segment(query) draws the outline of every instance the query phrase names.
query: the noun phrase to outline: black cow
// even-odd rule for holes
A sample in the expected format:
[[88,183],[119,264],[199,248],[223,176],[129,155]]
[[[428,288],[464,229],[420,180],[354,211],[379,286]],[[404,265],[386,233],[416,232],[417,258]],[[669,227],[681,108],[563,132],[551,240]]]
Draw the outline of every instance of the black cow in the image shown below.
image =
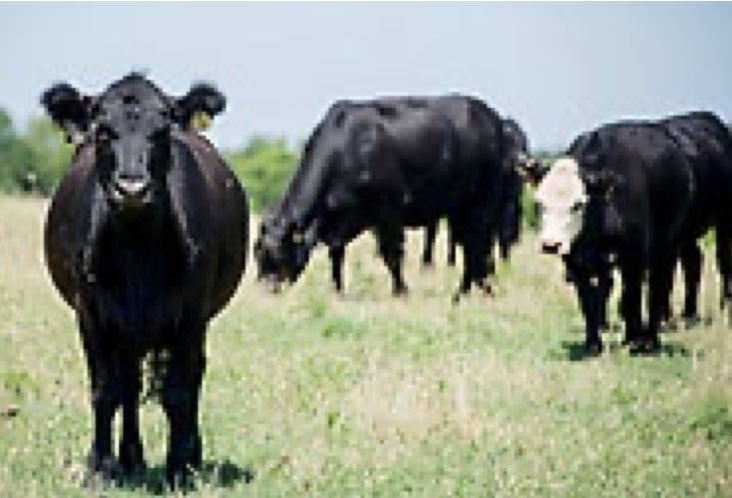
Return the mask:
[[[513,118],[504,118],[502,122],[506,147],[505,153],[504,176],[500,211],[501,211],[497,234],[497,240],[500,258],[505,261],[509,260],[511,247],[519,242],[523,214],[522,201],[524,180],[521,173],[530,167],[529,145],[527,136],[518,123]],[[434,222],[425,228],[422,261],[423,266],[431,266],[433,262],[433,255],[438,223]],[[456,245],[448,225],[448,264],[454,267],[456,259]],[[492,253],[489,257],[492,262]]]
[[[45,227],[45,254],[52,280],[67,303],[75,310],[91,381],[94,433],[88,463],[90,471],[107,479],[130,474],[144,468],[143,448],[138,425],[138,408],[142,386],[141,363],[145,357],[155,358],[157,380],[162,382],[161,401],[170,424],[166,477],[171,485],[187,482],[191,470],[201,466],[202,449],[198,418],[199,395],[205,366],[205,333],[209,321],[226,305],[237,287],[245,267],[248,232],[248,201],[238,181],[210,143],[187,126],[194,113],[216,114],[224,109],[224,97],[209,85],[196,85],[182,98],[169,97],[143,75],[131,74],[110,85],[100,96],[84,96],[68,84],[56,84],[41,97],[49,116],[80,144],[70,167],[53,198]],[[122,411],[122,430],[117,460],[113,457],[112,422],[119,407]]]
[[261,277],[279,283],[286,281],[294,282],[305,267],[312,249],[318,241],[329,247],[335,287],[342,290],[342,266],[346,244],[367,228],[375,232],[381,254],[392,276],[394,294],[404,293],[407,289],[402,277],[404,228],[427,225],[442,217],[447,217],[456,240],[464,248],[465,264],[459,292],[468,292],[473,283],[487,290],[488,267],[486,255],[495,235],[501,190],[504,141],[500,117],[484,103],[472,97],[454,95],[434,98],[395,97],[361,102],[339,102],[332,106],[307,141],[300,166],[295,173],[281,202],[269,220],[263,223],[255,249]]
[[[696,195],[691,210],[680,254],[686,287],[682,317],[693,322],[698,319],[698,295],[702,266],[702,253],[697,240],[712,227],[715,231],[716,255],[721,281],[721,308],[728,306],[732,300],[732,137],[721,119],[709,112],[695,112],[668,118],[660,122],[672,135],[691,162],[694,169]],[[666,314],[670,317],[671,311],[668,303]]]
[[[575,285],[586,326],[586,347],[590,353],[603,351],[599,331],[605,322],[607,301],[612,284],[611,268],[618,265],[623,285],[620,309],[625,325],[625,340],[635,352],[650,352],[659,349],[658,332],[672,284],[674,265],[679,254],[695,193],[694,169],[672,136],[663,126],[644,122],[624,122],[604,126],[581,136],[570,146],[567,156],[558,160],[540,182],[535,196],[541,209],[541,246],[545,252],[562,255],[569,279]],[[641,313],[643,284],[648,281],[648,321],[644,327]]]

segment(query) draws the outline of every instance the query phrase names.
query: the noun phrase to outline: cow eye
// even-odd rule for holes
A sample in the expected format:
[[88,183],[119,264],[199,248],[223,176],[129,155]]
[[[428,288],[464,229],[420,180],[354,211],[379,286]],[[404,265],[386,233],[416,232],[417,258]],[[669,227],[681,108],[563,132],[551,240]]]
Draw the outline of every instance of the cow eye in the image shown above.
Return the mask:
[[577,201],[572,205],[571,210],[571,212],[574,213],[578,212],[584,207],[585,203],[584,201]]
[[96,138],[97,142],[102,144],[106,144],[117,138],[117,133],[110,126],[106,125],[99,125],[96,134]]

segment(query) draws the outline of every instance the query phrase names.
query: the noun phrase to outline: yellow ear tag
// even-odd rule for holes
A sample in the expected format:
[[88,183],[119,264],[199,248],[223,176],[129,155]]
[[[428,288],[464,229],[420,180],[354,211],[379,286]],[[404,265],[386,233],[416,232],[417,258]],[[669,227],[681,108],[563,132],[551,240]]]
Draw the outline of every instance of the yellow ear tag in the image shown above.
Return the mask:
[[210,127],[211,123],[211,118],[209,114],[204,111],[196,111],[192,116],[189,124],[190,128],[196,131],[205,131]]

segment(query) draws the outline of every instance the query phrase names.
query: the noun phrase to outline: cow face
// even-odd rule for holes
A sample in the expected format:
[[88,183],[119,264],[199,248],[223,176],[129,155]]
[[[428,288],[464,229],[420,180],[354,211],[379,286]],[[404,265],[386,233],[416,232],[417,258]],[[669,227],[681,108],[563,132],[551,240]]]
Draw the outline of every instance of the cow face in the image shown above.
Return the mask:
[[224,110],[224,97],[209,85],[195,85],[184,98],[169,97],[142,75],[132,74],[113,84],[99,96],[85,96],[68,84],[58,84],[43,94],[42,103],[53,120],[65,130],[70,141],[88,144],[95,148],[97,177],[109,203],[117,209],[128,212],[135,211],[152,203],[158,193],[165,188],[165,177],[171,162],[172,131],[176,128],[187,129],[192,121],[201,122],[201,114],[212,115]]
[[171,119],[167,99],[146,81],[111,88],[101,96],[95,106],[91,137],[96,148],[97,165],[100,182],[112,204],[121,209],[132,210],[151,203],[156,189],[164,183],[164,176],[170,163]]
[[297,280],[307,264],[313,247],[316,241],[316,229],[313,225],[307,232],[298,231],[275,217],[267,216],[262,218],[259,235],[254,245],[254,255],[258,265],[258,280],[268,283],[273,291],[278,291],[283,283],[293,283]]
[[565,255],[569,253],[572,244],[581,231],[586,207],[589,199],[585,183],[581,177],[579,165],[574,159],[566,157],[557,160],[539,184],[535,193],[535,199],[540,210],[540,235],[539,242],[542,251],[552,254]]

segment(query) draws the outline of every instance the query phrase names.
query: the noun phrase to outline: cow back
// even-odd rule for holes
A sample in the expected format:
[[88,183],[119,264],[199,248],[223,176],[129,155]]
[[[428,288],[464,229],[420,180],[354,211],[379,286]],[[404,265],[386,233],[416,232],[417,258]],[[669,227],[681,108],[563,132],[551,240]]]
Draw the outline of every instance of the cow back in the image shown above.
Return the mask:
[[578,161],[584,171],[597,171],[610,172],[615,179],[613,186],[606,195],[608,220],[622,227],[621,238],[637,241],[644,240],[643,246],[673,244],[677,240],[690,209],[695,190],[695,181],[690,163],[669,134],[662,127],[652,123],[640,122],[624,122],[604,126],[592,133],[583,136],[573,143],[570,152]]

